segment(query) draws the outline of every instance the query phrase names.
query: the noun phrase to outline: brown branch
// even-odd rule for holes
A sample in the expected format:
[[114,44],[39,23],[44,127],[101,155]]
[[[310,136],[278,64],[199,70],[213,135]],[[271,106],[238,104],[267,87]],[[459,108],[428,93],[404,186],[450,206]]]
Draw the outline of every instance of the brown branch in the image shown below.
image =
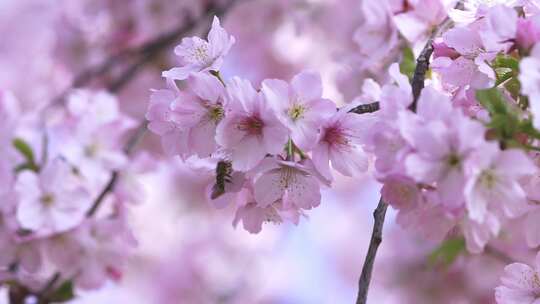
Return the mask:
[[381,197],[377,207],[373,213],[374,220],[374,224],[371,238],[367,254],[366,255],[361,275],[358,284],[359,286],[356,304],[365,304],[367,300],[367,296],[372,274],[374,263],[378,248],[382,241],[382,234],[386,212],[388,206]]
[[[412,84],[413,102],[409,108],[411,111],[416,112],[416,108],[418,100],[423,89],[425,84],[425,80],[426,74],[429,69],[431,56],[434,50],[433,45],[434,39],[440,35],[450,27],[453,25],[452,20],[448,17],[442,21],[439,26],[434,29],[428,39],[423,49],[418,57],[416,61],[416,65],[413,77]],[[459,4],[455,8],[460,7],[461,3],[457,3]]]

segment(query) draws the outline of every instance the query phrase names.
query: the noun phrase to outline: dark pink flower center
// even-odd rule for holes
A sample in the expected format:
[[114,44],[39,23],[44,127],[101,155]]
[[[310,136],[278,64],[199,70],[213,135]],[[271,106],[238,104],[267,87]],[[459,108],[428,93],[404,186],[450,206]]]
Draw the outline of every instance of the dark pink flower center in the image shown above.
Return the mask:
[[257,116],[249,116],[251,117],[247,117],[240,122],[237,126],[238,129],[247,133],[251,135],[259,135],[262,133],[262,129],[264,126],[264,122]]
[[343,129],[337,126],[333,126],[328,128],[327,127],[325,134],[323,138],[323,142],[324,141],[331,145],[348,145],[349,141]]

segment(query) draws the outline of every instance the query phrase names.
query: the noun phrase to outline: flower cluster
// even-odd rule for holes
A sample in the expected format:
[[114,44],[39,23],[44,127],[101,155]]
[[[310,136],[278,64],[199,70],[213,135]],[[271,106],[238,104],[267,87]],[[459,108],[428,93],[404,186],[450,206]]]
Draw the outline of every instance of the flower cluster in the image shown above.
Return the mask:
[[99,288],[109,279],[118,279],[122,274],[125,257],[136,243],[131,234],[126,219],[125,204],[134,202],[125,193],[131,191],[122,175],[118,181],[120,186],[112,195],[106,196],[110,206],[93,216],[101,199],[100,193],[107,183],[113,170],[127,170],[134,165],[129,164],[121,146],[122,138],[135,125],[132,120],[120,113],[116,98],[107,92],[75,91],[69,96],[66,107],[51,107],[44,110],[45,115],[22,114],[14,96],[6,91],[0,92],[0,120],[3,157],[0,163],[2,205],[0,209],[0,237],[2,248],[0,255],[0,274],[2,282],[10,282],[24,286],[36,295],[53,277],[57,278],[46,296],[53,298],[57,297],[56,288],[71,286],[88,289]]
[[[362,147],[361,136],[371,121],[349,112],[347,107],[337,110],[335,103],[323,97],[322,81],[319,74],[311,71],[305,71],[295,76],[289,83],[276,79],[263,80],[260,89],[255,89],[249,81],[236,77],[224,82],[219,73],[219,68],[234,41],[220,25],[219,20],[215,18],[207,41],[197,38],[185,38],[175,51],[183,65],[163,73],[169,88],[153,91],[147,115],[149,129],[160,136],[166,154],[179,156],[184,160],[192,157],[207,158],[214,164],[216,179],[208,188],[208,199],[217,207],[221,208],[234,203],[236,210],[235,224],[241,220],[245,229],[253,233],[259,232],[263,222],[280,222],[287,220],[297,223],[303,212],[319,205],[321,200],[320,187],[331,183],[333,178],[330,166],[345,176],[352,176],[367,170],[368,162]],[[180,90],[174,80],[185,80],[185,88]]]

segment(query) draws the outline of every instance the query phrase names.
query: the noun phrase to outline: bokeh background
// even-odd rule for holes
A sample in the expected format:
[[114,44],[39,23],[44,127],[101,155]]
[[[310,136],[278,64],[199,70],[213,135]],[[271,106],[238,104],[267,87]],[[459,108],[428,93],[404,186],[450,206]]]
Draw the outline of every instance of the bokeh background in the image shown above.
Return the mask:
[[[253,235],[232,226],[232,210],[216,210],[205,201],[204,188],[211,176],[192,164],[165,158],[155,136],[147,133],[137,149],[137,157],[148,157],[151,169],[133,176],[141,184],[140,193],[144,202],[131,208],[130,216],[134,232],[139,244],[121,281],[108,283],[104,289],[83,293],[72,303],[194,303],[280,303],[352,303],[356,297],[357,283],[373,224],[372,213],[378,201],[380,185],[367,174],[353,178],[338,177],[332,189],[325,189],[321,206],[309,212],[298,226],[267,224],[261,233]],[[399,60],[399,53],[389,52],[387,57],[375,59],[362,52],[363,41],[353,41],[354,34],[364,23],[362,0],[240,0],[236,1],[182,0],[0,0],[0,88],[13,91],[27,112],[44,108],[70,89],[80,75],[124,50],[136,47],[176,28],[184,23],[195,21],[196,26],[187,35],[206,35],[211,19],[207,8],[220,8],[222,24],[237,40],[226,60],[222,73],[225,78],[237,75],[259,84],[265,78],[287,79],[304,69],[320,70],[324,82],[324,95],[340,105],[349,102],[360,93],[365,78],[385,79],[387,63]],[[429,256],[437,246],[401,229],[395,222],[395,213],[389,209],[383,242],[376,262],[369,303],[481,303],[494,303],[493,290],[505,264],[494,256],[460,256],[451,266],[428,263]],[[174,65],[173,43],[163,47],[157,55],[133,72],[128,82],[118,93],[123,111],[138,120],[143,121],[150,90],[165,87],[161,71]],[[108,71],[83,86],[101,90],[136,61],[128,55]],[[398,5],[405,5],[406,1],[390,1]]]

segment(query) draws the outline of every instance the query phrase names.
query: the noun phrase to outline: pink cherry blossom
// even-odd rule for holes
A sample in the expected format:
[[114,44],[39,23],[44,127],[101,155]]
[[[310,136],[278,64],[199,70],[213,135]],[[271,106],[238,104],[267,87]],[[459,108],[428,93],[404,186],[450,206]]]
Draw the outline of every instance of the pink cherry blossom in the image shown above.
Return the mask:
[[296,225],[299,223],[300,216],[303,215],[302,211],[294,206],[284,207],[283,203],[280,201],[267,206],[260,206],[260,204],[256,202],[251,189],[249,188],[244,188],[239,194],[238,200],[239,204],[233,222],[233,226],[236,227],[241,220],[245,230],[253,234],[259,233],[262,229],[262,224],[267,223],[280,224],[286,221],[291,222]]
[[502,211],[500,212],[509,217],[515,217],[523,214],[526,209],[526,194],[518,182],[521,177],[535,173],[534,165],[523,151],[509,149],[501,152],[497,144],[489,144],[476,151],[467,164],[469,177],[464,189],[465,193],[465,199],[469,218],[482,224],[489,209]]
[[44,235],[66,231],[79,225],[83,219],[92,202],[89,194],[81,184],[80,177],[74,175],[73,170],[68,163],[58,158],[51,161],[38,173],[25,170],[18,175],[15,187],[18,196],[19,202],[17,209],[17,218],[22,228],[30,230],[39,235]]
[[207,157],[215,151],[216,147],[215,139],[216,127],[223,117],[224,113],[223,104],[224,88],[220,81],[215,77],[205,74],[194,74],[188,78],[189,91],[181,93],[171,106],[174,116],[174,121],[180,125],[188,121],[195,121],[189,131],[188,146],[190,152],[202,157]]
[[450,207],[457,207],[463,204],[463,188],[466,182],[464,168],[464,163],[475,149],[484,142],[485,129],[481,124],[466,117],[458,110],[451,108],[450,101],[448,97],[428,87],[423,92],[418,103],[418,115],[402,112],[399,118],[400,130],[403,137],[414,150],[405,160],[405,164],[408,175],[418,182],[429,184],[436,183],[438,192],[442,203]]
[[290,207],[304,209],[309,209],[319,206],[321,198],[319,180],[301,164],[288,161],[275,160],[275,164],[257,178],[254,184],[254,197],[258,205],[263,208],[271,205],[279,201],[285,209]]
[[238,78],[233,78],[227,86],[227,91],[228,95],[225,110],[226,110],[225,117],[218,126],[216,132],[216,140],[219,145],[230,151],[233,169],[240,171],[246,171],[253,168],[268,154],[275,154],[279,153],[283,150],[287,140],[287,130],[278,119],[268,104],[266,104],[262,95],[254,89],[249,81]]
[[518,15],[515,9],[511,7],[503,5],[497,5],[489,9],[486,18],[487,28],[481,32],[482,40],[487,49],[492,50],[499,50],[504,51],[509,49],[512,45],[512,41],[514,41],[517,33]]
[[447,83],[459,87],[469,85],[474,88],[486,88],[491,86],[495,77],[493,70],[484,62],[490,61],[495,57],[496,52],[486,50],[479,33],[472,29],[465,27],[457,27],[447,31],[443,37],[446,45],[456,50],[461,56],[455,58],[443,57],[439,57],[434,60],[432,65],[434,70],[441,74],[442,80]]
[[191,72],[219,71],[225,57],[235,42],[235,38],[228,35],[226,31],[221,27],[219,19],[215,16],[208,37],[208,41],[196,37],[184,38],[181,44],[175,48],[176,55],[180,57],[181,66],[167,71],[163,72],[163,77],[181,80],[186,79]]
[[332,101],[322,98],[322,82],[319,74],[311,71],[305,71],[295,76],[292,80],[290,85],[283,81],[275,79],[269,80],[265,80],[262,85],[262,91],[267,101],[277,113],[281,122],[288,127],[292,139],[297,146],[302,149],[308,150],[316,143],[320,121],[332,115],[336,107]]
[[502,285],[495,289],[495,297],[498,304],[536,304],[540,302],[540,254],[537,255],[534,267],[521,263],[514,263],[507,266],[504,268],[505,273],[501,278]]
[[409,5],[412,6],[408,11],[399,13],[394,15],[393,20],[402,35],[409,41],[413,43],[424,40],[433,27],[440,23],[446,16],[446,10],[443,4],[440,0],[418,0],[414,1],[409,1]]
[[361,145],[365,142],[365,138],[363,137],[371,124],[371,119],[351,113],[348,113],[346,109],[341,109],[325,122],[322,126],[317,145],[313,148],[312,156],[315,167],[325,178],[332,180],[332,175],[329,167],[331,162],[333,168],[342,174],[348,176],[366,171],[368,166],[367,158]]
[[414,208],[423,201],[422,193],[415,182],[408,178],[403,176],[393,176],[386,178],[382,189],[381,190],[381,195],[383,199],[387,202],[393,207],[397,209],[409,209]]
[[183,91],[175,89],[166,91],[162,90],[154,93],[148,113],[148,117],[151,121],[151,129],[162,136],[162,140],[166,149],[170,153],[178,153],[185,158],[194,154],[200,157],[209,157],[216,149],[215,135],[217,125],[224,116],[223,99],[225,91],[223,85],[217,78],[208,74],[191,74],[187,80],[188,88]]

